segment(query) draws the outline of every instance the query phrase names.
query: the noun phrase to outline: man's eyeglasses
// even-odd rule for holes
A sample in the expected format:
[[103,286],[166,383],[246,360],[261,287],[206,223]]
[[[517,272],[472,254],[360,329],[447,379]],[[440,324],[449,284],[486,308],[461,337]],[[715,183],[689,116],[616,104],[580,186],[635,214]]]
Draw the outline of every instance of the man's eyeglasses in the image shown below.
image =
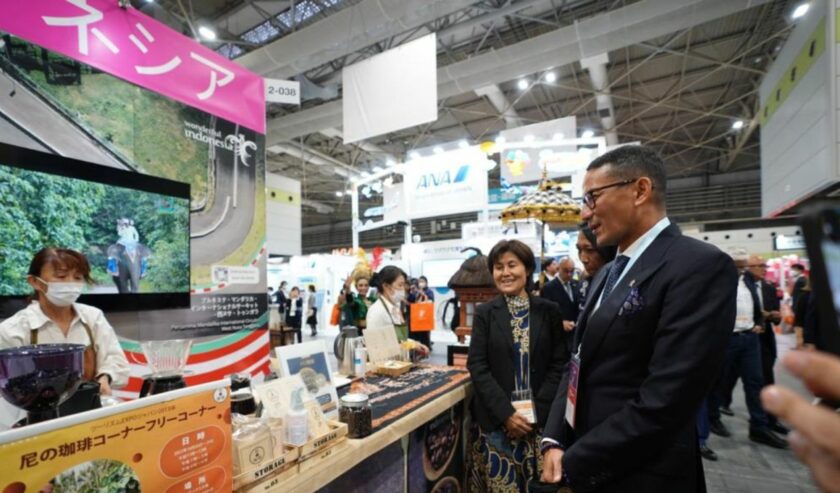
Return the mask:
[[583,203],[591,210],[595,208],[597,198],[601,196],[603,191],[611,188],[623,186],[634,183],[638,180],[638,178],[634,178],[594,188],[583,194]]

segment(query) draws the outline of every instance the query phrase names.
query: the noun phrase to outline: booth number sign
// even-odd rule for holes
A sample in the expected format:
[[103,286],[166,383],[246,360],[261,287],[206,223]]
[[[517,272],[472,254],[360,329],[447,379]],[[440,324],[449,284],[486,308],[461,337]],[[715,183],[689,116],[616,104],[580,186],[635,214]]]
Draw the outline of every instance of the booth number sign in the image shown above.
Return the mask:
[[268,102],[300,105],[300,83],[296,81],[279,80],[271,79],[265,79],[266,100]]

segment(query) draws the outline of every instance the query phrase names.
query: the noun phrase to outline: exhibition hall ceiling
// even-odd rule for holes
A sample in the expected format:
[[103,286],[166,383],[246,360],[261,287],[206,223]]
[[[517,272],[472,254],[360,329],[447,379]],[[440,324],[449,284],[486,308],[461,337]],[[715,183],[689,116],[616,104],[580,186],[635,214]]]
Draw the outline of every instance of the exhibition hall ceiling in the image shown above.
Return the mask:
[[[233,0],[139,0],[134,5],[188,33],[200,26],[212,27],[219,37],[208,45],[267,77],[294,78],[302,81],[304,100],[300,108],[271,104],[268,117],[268,170],[302,181],[305,201],[334,209],[333,214],[322,214],[309,207],[304,210],[304,226],[349,220],[349,196],[336,194],[347,189],[348,177],[406,157],[410,151],[463,140],[473,143],[491,140],[503,129],[575,115],[579,132],[591,129],[598,135],[614,132],[619,142],[641,141],[657,148],[667,161],[670,177],[709,183],[727,183],[729,176],[758,183],[759,135],[755,121],[758,86],[795,24],[792,14],[801,1],[684,0],[671,2],[606,0],[487,0],[483,1],[347,0],[249,1]],[[604,72],[615,119],[610,125],[596,103],[598,81],[576,60],[559,66],[535,68],[531,73],[519,73],[502,63],[488,71],[487,86],[447,96],[439,101],[439,119],[434,123],[382,135],[359,144],[345,145],[334,112],[341,101],[341,68],[434,31],[438,33],[438,68],[481,57],[588,20],[592,29],[615,29],[622,20],[615,14],[623,9],[658,5],[684,4],[696,9],[698,16],[664,16],[656,36],[646,40],[636,24],[615,32],[608,43],[608,61]],[[363,13],[372,5],[379,14],[404,13],[399,22],[374,25]],[[714,9],[729,13],[706,21],[700,14]],[[250,66],[258,60],[273,60],[270,65]],[[346,19],[339,30],[329,20]],[[283,54],[301,54],[284,63]],[[661,14],[652,10],[648,18]]]

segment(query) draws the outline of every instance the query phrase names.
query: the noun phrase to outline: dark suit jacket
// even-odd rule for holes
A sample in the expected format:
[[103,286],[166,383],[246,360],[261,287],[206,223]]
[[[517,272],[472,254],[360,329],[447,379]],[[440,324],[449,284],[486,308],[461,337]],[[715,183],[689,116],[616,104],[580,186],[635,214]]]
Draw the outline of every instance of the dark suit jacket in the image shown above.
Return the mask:
[[562,283],[558,277],[546,284],[541,291],[541,296],[558,304],[564,320],[576,321],[579,315],[580,291],[580,286],[578,281],[572,280],[570,283],[573,296],[570,298],[563,287]]
[[[780,300],[778,296],[778,290],[776,286],[768,281],[761,280],[761,289],[763,310],[768,312],[780,310]],[[768,351],[774,360],[777,356],[775,333],[773,329],[773,324],[778,322],[768,319],[764,322],[764,331],[760,336],[760,340],[764,350]]]
[[566,388],[563,384],[553,405],[544,436],[558,441],[565,449],[563,468],[575,493],[664,492],[694,493],[706,491],[695,426],[696,413],[712,386],[724,357],[735,319],[737,275],[732,259],[713,246],[681,235],[679,228],[672,224],[656,238],[629,269],[607,299],[593,312],[594,304],[601,294],[612,263],[601,270],[594,280],[578,324],[574,346],[581,344],[581,360],[574,431],[565,421]]
[[[467,366],[470,372],[476,396],[473,400],[473,417],[485,431],[497,430],[515,411],[511,403],[511,395],[514,388],[514,352],[511,319],[504,297],[500,296],[491,301],[478,306],[474,314]],[[530,380],[538,422],[541,427],[545,424],[568,358],[560,311],[556,304],[537,297],[531,297],[529,320],[529,352]]]
[[[286,321],[286,325],[290,327],[297,328],[301,328],[303,302],[302,298],[298,298],[294,300],[288,297],[285,302]],[[291,310],[291,305],[294,301],[295,305],[295,316],[290,316]]]

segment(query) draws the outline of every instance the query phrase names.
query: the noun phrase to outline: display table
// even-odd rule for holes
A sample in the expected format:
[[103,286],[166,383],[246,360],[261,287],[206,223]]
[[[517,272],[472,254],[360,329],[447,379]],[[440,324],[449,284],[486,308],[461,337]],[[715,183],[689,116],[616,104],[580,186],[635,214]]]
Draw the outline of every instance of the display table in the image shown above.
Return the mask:
[[[320,457],[309,459],[318,462],[311,464],[301,463],[299,473],[261,491],[272,492],[338,492],[402,492],[407,484],[410,491],[432,491],[440,481],[457,481],[459,486],[463,487],[464,467],[463,449],[465,401],[471,390],[468,373],[461,369],[422,365],[405,375],[395,378],[370,376],[364,381],[353,382],[351,391],[367,393],[371,399],[374,432],[364,439],[349,439],[324,452]],[[448,450],[438,454],[427,454],[427,444],[439,447],[436,436],[448,442],[443,445]]]

